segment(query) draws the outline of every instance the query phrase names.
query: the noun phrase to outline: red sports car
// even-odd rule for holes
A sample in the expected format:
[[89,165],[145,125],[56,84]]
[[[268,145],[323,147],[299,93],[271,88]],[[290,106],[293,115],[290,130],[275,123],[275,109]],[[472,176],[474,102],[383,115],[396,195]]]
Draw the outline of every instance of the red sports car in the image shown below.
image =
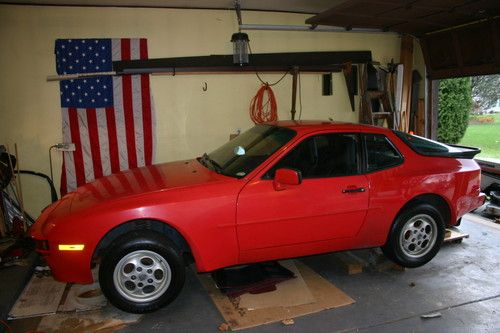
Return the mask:
[[257,125],[212,152],[197,159],[167,163],[135,169],[108,176],[81,187],[45,209],[31,230],[31,235],[37,242],[37,251],[45,256],[56,280],[78,283],[93,283],[91,268],[99,263],[99,282],[104,293],[114,306],[126,311],[140,313],[154,310],[173,301],[184,284],[186,262],[192,257],[199,272],[211,271],[229,266],[359,248],[380,247],[390,259],[405,267],[416,267],[425,264],[436,255],[443,240],[446,226],[456,225],[462,216],[484,203],[484,195],[480,193],[480,169],[472,158],[479,149],[447,145],[404,133],[366,125],[312,121],[285,121],[276,123]]

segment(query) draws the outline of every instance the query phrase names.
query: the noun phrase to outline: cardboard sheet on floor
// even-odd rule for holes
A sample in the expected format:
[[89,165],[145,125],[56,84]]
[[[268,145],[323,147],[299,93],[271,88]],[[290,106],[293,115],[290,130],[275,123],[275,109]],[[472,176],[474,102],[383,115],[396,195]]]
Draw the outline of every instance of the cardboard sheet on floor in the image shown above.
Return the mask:
[[66,283],[62,283],[54,280],[52,276],[48,276],[38,277],[34,274],[31,279],[12,308],[9,314],[9,319],[16,319],[40,316],[50,314],[54,314],[57,310],[65,289],[66,287]]
[[239,307],[251,310],[274,307],[281,307],[284,298],[287,302],[287,306],[293,306],[314,303],[316,300],[310,291],[301,274],[292,260],[279,262],[282,266],[293,272],[296,278],[281,282],[276,285],[277,290],[260,294],[244,294],[239,297]]
[[[238,330],[293,318],[354,303],[353,299],[305,265],[298,261],[294,261],[298,278],[283,282],[291,285],[282,288],[278,283],[277,290],[269,293],[254,295],[247,295],[231,299],[218,290],[209,274],[198,274],[199,278],[211,297],[214,303],[232,330]],[[241,303],[242,297],[247,297],[243,304],[252,308],[253,310],[243,307]],[[293,266],[286,266],[290,263],[280,263],[288,268]]]
[[92,332],[107,333],[118,331],[128,325],[138,322],[142,317],[142,315],[127,313],[110,306],[99,310],[90,311],[75,313],[60,313],[53,315],[43,317],[38,326],[37,331],[51,333],[64,333],[68,332],[75,333],[88,333]]
[[98,309],[103,307],[108,303],[101,291],[98,283],[93,283],[95,284],[83,285],[75,284],[70,287],[63,302],[58,308],[58,312],[66,312],[77,311],[77,312],[93,310]]

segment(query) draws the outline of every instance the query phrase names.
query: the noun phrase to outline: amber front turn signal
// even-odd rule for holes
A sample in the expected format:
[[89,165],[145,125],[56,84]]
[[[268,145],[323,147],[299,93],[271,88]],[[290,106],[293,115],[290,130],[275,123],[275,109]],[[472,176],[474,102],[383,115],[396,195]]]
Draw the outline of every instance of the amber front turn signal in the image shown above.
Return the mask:
[[70,245],[64,244],[59,244],[58,247],[59,250],[62,251],[81,251],[84,249],[84,245],[82,244],[74,244]]

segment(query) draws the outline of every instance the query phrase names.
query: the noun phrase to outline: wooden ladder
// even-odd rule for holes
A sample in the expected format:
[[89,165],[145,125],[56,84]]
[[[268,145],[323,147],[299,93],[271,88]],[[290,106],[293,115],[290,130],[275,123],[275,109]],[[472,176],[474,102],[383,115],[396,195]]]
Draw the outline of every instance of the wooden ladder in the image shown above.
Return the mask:
[[[393,129],[394,125],[394,117],[392,108],[387,91],[375,90],[367,90],[368,81],[367,74],[367,65],[364,63],[361,76],[360,85],[361,94],[359,120],[361,123],[379,126],[383,126],[385,121],[386,121],[389,128]],[[373,102],[378,102],[383,111],[373,112]]]

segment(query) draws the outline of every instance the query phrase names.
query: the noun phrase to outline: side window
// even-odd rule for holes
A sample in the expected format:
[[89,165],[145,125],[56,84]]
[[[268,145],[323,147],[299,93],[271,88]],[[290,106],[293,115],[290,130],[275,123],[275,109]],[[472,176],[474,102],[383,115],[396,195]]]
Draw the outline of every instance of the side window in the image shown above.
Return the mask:
[[303,179],[312,178],[331,177],[358,174],[359,170],[358,155],[359,139],[357,134],[343,133],[338,134],[327,134],[314,136],[306,139],[297,146],[284,157],[266,174],[265,178],[273,178],[275,171],[280,168],[289,168],[301,171]]
[[389,168],[400,164],[403,162],[403,158],[390,142],[384,135],[374,134],[365,134],[364,137],[366,150],[367,166],[367,172],[370,172],[383,169]]

